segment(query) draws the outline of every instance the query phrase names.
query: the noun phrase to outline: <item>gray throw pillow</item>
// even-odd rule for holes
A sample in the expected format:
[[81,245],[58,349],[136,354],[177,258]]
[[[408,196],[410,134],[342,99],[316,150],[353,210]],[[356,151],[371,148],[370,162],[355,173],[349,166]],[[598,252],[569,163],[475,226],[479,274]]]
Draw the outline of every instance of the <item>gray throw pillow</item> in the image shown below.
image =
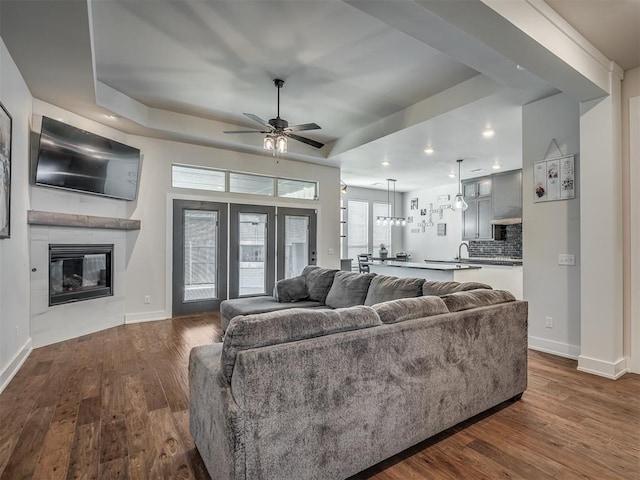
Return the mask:
[[377,275],[371,282],[364,304],[369,306],[386,301],[404,298],[417,297],[422,295],[422,287],[425,280],[417,278],[399,278],[391,276],[381,275]]
[[281,303],[295,302],[309,298],[309,293],[304,276],[298,276],[287,279],[279,280],[275,285],[273,295],[276,300]]
[[423,288],[423,295],[433,295],[440,296],[456,292],[480,289],[491,289],[492,287],[486,284],[477,282],[465,282],[461,283],[453,281],[425,281]]
[[486,306],[515,301],[515,297],[509,291],[498,290],[479,289],[467,291],[458,292],[442,296],[441,298],[447,306],[450,312],[456,312],[471,309],[477,307]]
[[418,318],[422,318],[450,312],[442,299],[436,296],[421,296],[423,297],[406,298],[389,301],[377,304],[372,307],[378,314],[382,322],[386,324],[390,324]]
[[338,271],[335,275],[334,280],[325,301],[326,305],[333,308],[343,308],[358,305],[363,305],[371,282],[376,274],[374,273],[362,274],[354,272]]
[[302,275],[305,279],[306,284],[309,292],[309,299],[318,302],[324,303],[332,284],[337,270],[322,268],[317,266],[309,265],[303,269]]

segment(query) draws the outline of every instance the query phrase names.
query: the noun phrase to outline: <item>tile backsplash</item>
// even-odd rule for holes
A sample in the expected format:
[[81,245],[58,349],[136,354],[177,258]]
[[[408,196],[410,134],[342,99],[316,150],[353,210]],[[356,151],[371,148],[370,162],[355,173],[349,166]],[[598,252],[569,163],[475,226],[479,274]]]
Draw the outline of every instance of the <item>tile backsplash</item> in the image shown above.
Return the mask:
[[506,236],[505,240],[491,240],[483,241],[473,240],[469,241],[469,257],[499,257],[522,258],[522,224],[506,225]]

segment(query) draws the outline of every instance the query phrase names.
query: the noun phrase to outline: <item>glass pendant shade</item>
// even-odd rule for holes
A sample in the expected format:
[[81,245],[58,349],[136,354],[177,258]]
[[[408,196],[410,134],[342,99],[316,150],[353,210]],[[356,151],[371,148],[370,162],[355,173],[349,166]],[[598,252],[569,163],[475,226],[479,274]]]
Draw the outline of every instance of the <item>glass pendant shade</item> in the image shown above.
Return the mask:
[[276,138],[276,143],[275,141],[276,148],[279,153],[286,153],[287,151],[287,139],[285,136],[281,135]]
[[468,207],[468,205],[464,198],[462,194],[461,175],[461,165],[462,159],[457,160],[458,168],[459,190],[455,197],[452,205],[452,209],[456,211],[461,212],[465,211]]
[[379,216],[376,220],[376,225],[379,226],[383,223],[382,222]]
[[266,135],[263,142],[263,147],[264,149],[269,151],[273,151],[275,147],[275,139],[270,135]]
[[465,211],[468,207],[468,205],[464,199],[463,194],[459,193],[455,196],[454,201],[452,207],[455,211],[461,211],[459,212]]

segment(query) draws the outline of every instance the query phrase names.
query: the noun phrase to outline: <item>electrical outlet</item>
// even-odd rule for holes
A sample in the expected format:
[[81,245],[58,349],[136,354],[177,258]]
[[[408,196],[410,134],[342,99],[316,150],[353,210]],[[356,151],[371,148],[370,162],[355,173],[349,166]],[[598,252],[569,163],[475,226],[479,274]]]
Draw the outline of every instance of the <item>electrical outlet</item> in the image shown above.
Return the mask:
[[553,318],[549,316],[546,316],[545,319],[545,327],[548,328],[553,328]]
[[144,298],[144,302],[145,304],[149,304],[151,303],[151,299],[150,295],[145,295]]
[[575,265],[575,255],[571,254],[559,254],[558,259],[558,264],[560,265],[571,266]]
[[328,250],[328,254],[331,255],[335,254],[334,253],[334,249],[333,248],[329,248]]

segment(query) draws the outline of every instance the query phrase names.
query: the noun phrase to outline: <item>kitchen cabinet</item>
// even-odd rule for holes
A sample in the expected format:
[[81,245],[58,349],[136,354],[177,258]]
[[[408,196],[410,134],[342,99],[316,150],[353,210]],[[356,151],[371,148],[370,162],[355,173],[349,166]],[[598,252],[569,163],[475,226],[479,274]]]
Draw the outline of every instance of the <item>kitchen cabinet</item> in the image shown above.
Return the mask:
[[520,223],[522,215],[522,170],[515,170],[492,175],[493,190],[492,195],[492,219],[494,224],[504,223]]
[[493,237],[493,228],[491,223],[492,217],[492,191],[493,189],[491,177],[481,177],[463,182],[462,181],[463,194],[468,205],[467,210],[463,212],[463,223],[462,234],[463,240],[491,240]]

